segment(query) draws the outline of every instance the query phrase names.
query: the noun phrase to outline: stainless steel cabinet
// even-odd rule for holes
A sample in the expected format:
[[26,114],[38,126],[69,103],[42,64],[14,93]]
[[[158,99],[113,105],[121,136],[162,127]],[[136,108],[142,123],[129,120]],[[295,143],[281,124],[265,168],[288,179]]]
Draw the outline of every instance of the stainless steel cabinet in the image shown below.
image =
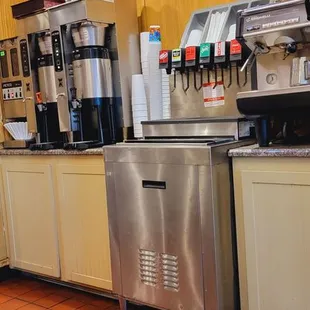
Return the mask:
[[[119,218],[120,250],[121,258],[126,258],[121,267],[122,278],[127,280],[123,283],[123,295],[129,298],[133,297],[138,300],[168,309],[175,309],[175,305],[181,305],[186,309],[203,309],[202,270],[200,228],[198,178],[198,168],[194,166],[177,166],[154,164],[130,164],[122,163],[115,166],[116,181],[119,193],[116,198],[117,209],[121,211]],[[141,281],[136,282],[140,277]]]

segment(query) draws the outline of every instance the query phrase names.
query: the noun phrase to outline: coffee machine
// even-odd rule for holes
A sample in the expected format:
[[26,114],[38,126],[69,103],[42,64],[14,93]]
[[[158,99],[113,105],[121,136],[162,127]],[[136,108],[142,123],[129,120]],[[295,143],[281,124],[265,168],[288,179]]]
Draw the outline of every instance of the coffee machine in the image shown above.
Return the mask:
[[28,51],[25,47],[25,44],[17,38],[13,38],[0,42],[0,55],[1,77],[1,104],[4,127],[7,129],[4,136],[4,148],[27,148],[34,140],[34,136],[37,131],[37,126],[34,108],[32,104],[28,98],[32,98],[31,75],[30,62],[28,56]]
[[310,26],[306,9],[310,6],[307,1],[297,0],[264,5],[256,8],[246,9],[239,13],[237,27],[237,37],[240,43],[250,48],[252,52],[247,62],[248,66],[252,65],[257,68],[257,90],[237,93],[237,105],[240,112],[255,121],[258,141],[260,146],[268,146],[270,142],[288,144],[310,142],[310,136],[309,122],[310,108],[309,100],[310,96]]
[[[36,119],[36,128],[32,128],[36,135],[36,142],[30,145],[30,149],[35,150],[47,150],[62,147],[64,142],[64,136],[59,129],[59,123],[56,94],[56,84],[54,70],[50,29],[49,20],[47,10],[34,15],[21,16],[17,19],[18,39],[21,51],[22,64],[23,68],[23,75],[28,77],[29,81],[26,85],[26,96],[24,100],[31,106]],[[30,70],[25,72],[24,63],[31,62]]]
[[52,32],[52,44],[55,73],[58,106],[61,107],[60,118],[60,130],[68,133],[68,141],[65,145],[65,149],[85,149],[114,143],[123,140],[124,135],[127,136],[132,126],[130,96],[130,80],[131,75],[139,72],[139,55],[137,22],[134,13],[136,5],[134,0],[126,1],[81,0],[66,3],[50,9],[49,14]]

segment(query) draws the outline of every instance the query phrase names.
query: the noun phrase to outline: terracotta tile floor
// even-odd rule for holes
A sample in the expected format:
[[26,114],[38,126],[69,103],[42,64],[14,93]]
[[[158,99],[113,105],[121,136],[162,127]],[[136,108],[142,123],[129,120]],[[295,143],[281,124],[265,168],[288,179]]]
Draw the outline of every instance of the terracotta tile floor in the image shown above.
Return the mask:
[[[51,309],[58,310],[70,310],[74,309],[87,310],[119,310],[118,302],[115,300],[94,295],[82,292],[68,288],[56,285],[30,278],[24,277],[14,277],[0,282],[0,310],[16,310],[14,309],[29,310]],[[143,309],[140,307],[135,307],[133,306],[129,309]]]

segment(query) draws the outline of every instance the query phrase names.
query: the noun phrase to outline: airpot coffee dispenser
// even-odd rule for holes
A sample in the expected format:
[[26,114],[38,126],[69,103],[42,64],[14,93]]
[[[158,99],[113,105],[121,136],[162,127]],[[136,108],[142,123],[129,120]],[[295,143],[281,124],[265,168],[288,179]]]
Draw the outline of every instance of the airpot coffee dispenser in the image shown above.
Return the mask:
[[[110,144],[117,141],[116,132],[115,116],[114,106],[112,76],[111,62],[108,49],[104,47],[105,31],[108,25],[86,21],[71,26],[71,33],[75,48],[72,53],[72,59],[74,87],[70,88],[72,100],[71,105],[72,113],[76,112],[78,120],[81,144],[88,147],[106,144]],[[67,145],[74,147],[80,145],[77,143]]]
[[52,27],[52,43],[57,93],[58,106],[62,110],[60,121],[61,130],[68,133],[69,140],[64,147],[68,149],[85,149],[114,143],[123,139],[123,135],[127,136],[128,130],[132,125],[130,97],[130,80],[131,75],[139,72],[139,61],[138,30],[134,12],[136,5],[134,0],[110,2],[104,1],[85,0],[70,2],[50,9],[49,14]]

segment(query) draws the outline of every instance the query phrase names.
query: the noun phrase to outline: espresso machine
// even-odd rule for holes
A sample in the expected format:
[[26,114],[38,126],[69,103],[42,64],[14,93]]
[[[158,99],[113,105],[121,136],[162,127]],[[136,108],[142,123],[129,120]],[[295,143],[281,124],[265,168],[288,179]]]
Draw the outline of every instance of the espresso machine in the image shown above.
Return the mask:
[[128,135],[132,126],[130,95],[130,79],[131,75],[139,72],[139,55],[137,22],[134,13],[136,5],[134,0],[128,1],[81,0],[83,1],[74,1],[51,8],[49,14],[52,32],[52,44],[57,94],[57,102],[60,109],[60,130],[67,133],[68,140],[64,147],[68,149],[83,149],[116,143]]
[[256,8],[246,9],[239,13],[237,27],[237,37],[240,43],[250,48],[252,52],[245,65],[256,67],[257,71],[257,90],[237,93],[237,105],[240,112],[255,121],[257,137],[260,146],[268,146],[270,142],[275,143],[293,144],[306,143],[310,141],[309,119],[310,111],[309,101],[310,95],[310,25],[307,10],[310,4],[306,1],[294,0],[292,1],[264,5]]
[[[64,136],[60,131],[56,95],[56,85],[53,62],[51,38],[48,14],[46,11],[33,15],[21,16],[17,19],[18,39],[21,51],[21,56],[23,72],[23,76],[28,76],[29,81],[26,84],[26,95],[24,100],[31,108],[32,112],[35,116],[36,122],[36,128],[30,128],[36,135],[36,142],[30,145],[30,149],[35,150],[47,150],[62,147],[64,142]],[[30,70],[25,70],[25,64],[31,62]]]

